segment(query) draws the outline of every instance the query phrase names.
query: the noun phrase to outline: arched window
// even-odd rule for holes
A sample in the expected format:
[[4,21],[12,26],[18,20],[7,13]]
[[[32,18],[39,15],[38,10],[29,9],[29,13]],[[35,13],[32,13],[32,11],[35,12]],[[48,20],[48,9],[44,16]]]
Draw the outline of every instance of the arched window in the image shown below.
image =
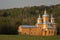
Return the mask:
[[47,35],[47,31],[45,31],[45,35]]
[[49,31],[49,35],[52,35],[53,33],[53,31]]

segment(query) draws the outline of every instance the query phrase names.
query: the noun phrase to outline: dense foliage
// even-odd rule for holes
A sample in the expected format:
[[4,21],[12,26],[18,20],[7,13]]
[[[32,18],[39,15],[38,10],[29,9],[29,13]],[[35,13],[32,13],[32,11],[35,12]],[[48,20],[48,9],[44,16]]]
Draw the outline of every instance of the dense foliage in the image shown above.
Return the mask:
[[0,33],[3,34],[3,33],[6,34],[12,34],[17,33],[18,26],[21,25],[25,24],[30,25],[34,25],[36,22],[36,20],[39,14],[42,15],[45,8],[46,8],[47,12],[50,16],[52,13],[55,18],[55,20],[57,24],[58,35],[60,32],[60,4],[57,5],[45,6],[44,5],[38,6],[29,7],[19,8],[8,9],[4,9],[0,10]]

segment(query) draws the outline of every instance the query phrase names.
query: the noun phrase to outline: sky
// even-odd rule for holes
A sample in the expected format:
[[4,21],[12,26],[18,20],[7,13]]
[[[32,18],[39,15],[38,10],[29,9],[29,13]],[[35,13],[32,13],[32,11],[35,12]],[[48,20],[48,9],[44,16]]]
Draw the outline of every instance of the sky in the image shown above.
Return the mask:
[[28,6],[26,7],[30,6],[34,6],[47,5],[53,5],[60,4],[60,0],[0,0],[0,9],[5,9],[14,8],[18,8],[25,7]]

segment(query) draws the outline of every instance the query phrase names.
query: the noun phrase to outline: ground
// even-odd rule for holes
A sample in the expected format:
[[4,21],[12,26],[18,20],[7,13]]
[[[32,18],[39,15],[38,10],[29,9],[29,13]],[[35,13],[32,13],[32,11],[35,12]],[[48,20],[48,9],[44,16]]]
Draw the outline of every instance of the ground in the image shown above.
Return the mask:
[[39,36],[34,36],[22,35],[0,35],[0,40],[60,40],[60,35],[54,36],[43,36],[45,37]]

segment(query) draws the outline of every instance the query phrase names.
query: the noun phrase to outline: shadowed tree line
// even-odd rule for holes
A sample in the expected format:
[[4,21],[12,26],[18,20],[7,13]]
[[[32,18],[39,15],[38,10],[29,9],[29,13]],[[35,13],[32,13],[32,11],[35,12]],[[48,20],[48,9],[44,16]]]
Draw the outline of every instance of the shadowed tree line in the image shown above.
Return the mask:
[[27,24],[28,25],[34,25],[36,22],[37,18],[39,14],[42,15],[45,8],[46,8],[47,12],[50,16],[52,13],[55,18],[55,22],[57,23],[57,28],[58,32],[56,33],[60,34],[60,4],[56,5],[46,6],[45,5],[37,6],[28,7],[20,8],[6,9],[4,9],[0,10],[0,34],[17,34],[18,26],[21,25]]

